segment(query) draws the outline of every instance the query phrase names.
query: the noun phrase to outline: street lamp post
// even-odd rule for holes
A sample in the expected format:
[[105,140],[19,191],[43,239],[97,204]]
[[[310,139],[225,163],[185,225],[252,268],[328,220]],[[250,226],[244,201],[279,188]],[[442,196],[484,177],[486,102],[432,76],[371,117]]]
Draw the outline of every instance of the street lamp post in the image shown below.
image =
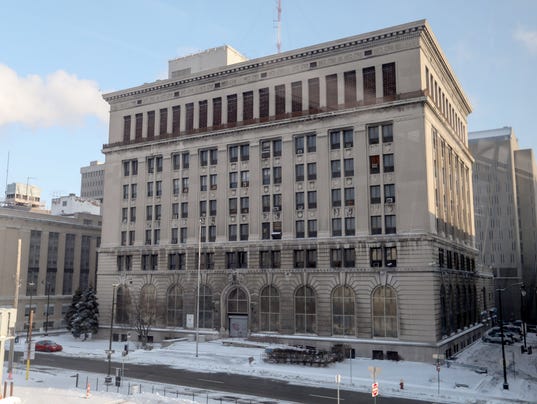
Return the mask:
[[46,284],[47,299],[47,303],[45,315],[46,316],[45,325],[45,331],[44,335],[47,336],[48,336],[48,330],[49,314],[50,294],[50,285],[48,281]]
[[507,381],[506,361],[505,356],[505,346],[503,326],[503,317],[502,296],[502,292],[506,289],[496,289],[496,290],[499,294],[499,298],[500,320],[500,332],[501,336],[502,354],[503,374],[504,378],[503,389],[507,390],[509,389],[509,385]]
[[112,298],[111,317],[110,328],[109,343],[109,347],[107,352],[108,366],[107,376],[105,379],[105,383],[110,384],[112,379],[111,376],[111,363],[112,347],[113,331],[114,311],[115,299],[115,295],[116,287],[118,286],[117,284],[113,284],[113,293]]
[[[30,293],[30,305],[28,315],[29,323],[32,321],[32,315],[31,317],[32,309],[32,302],[33,292],[33,288],[35,285],[35,283],[31,282],[30,282],[26,285],[31,288],[29,289]],[[27,343],[29,340],[30,324],[29,324],[28,324],[26,340]],[[28,287],[27,290],[28,292]]]
[[202,227],[203,219],[200,219],[199,229],[198,250],[198,258],[197,279],[197,283],[196,306],[196,351],[195,356],[198,357],[199,333],[199,321],[200,301],[199,303],[200,297],[200,284],[201,262],[201,243]]

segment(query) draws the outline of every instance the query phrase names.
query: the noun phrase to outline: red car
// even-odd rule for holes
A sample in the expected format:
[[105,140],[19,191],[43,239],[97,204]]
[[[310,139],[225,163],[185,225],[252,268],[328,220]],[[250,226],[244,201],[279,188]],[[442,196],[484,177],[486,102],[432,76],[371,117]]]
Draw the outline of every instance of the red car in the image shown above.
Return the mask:
[[50,340],[40,340],[42,341],[37,341],[35,345],[35,350],[38,351],[49,352],[53,352],[62,351],[63,347],[61,345],[54,342]]

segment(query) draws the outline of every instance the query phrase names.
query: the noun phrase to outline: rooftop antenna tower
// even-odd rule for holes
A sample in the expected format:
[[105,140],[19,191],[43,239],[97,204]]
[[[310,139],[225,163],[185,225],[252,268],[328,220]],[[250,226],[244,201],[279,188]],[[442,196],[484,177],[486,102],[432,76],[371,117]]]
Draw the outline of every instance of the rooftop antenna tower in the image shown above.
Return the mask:
[[277,35],[277,53],[281,53],[281,10],[282,12],[281,5],[281,0],[277,0],[277,19],[276,23]]

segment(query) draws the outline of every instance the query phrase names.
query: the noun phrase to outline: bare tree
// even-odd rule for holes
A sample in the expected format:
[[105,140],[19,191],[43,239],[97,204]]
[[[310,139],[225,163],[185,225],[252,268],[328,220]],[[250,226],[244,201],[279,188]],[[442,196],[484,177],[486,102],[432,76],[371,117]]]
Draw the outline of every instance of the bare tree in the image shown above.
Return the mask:
[[131,318],[133,322],[133,325],[137,332],[141,341],[143,349],[150,349],[148,345],[148,337],[153,326],[156,322],[157,318],[156,291],[156,287],[151,284],[145,284],[141,289],[138,299],[135,300],[131,306],[133,310]]

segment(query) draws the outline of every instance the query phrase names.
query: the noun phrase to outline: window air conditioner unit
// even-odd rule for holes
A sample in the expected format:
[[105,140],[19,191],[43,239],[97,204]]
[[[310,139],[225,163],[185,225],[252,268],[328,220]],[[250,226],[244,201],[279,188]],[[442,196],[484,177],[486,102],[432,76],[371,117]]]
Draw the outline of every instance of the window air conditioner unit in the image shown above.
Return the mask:
[[388,197],[385,199],[385,203],[394,203],[394,198],[392,197]]
[[183,188],[182,192],[184,193],[188,193],[189,189],[188,191],[188,188]]
[[297,149],[296,152],[296,154],[303,154],[303,149]]
[[248,187],[249,185],[249,181],[242,181],[241,183],[241,187]]

